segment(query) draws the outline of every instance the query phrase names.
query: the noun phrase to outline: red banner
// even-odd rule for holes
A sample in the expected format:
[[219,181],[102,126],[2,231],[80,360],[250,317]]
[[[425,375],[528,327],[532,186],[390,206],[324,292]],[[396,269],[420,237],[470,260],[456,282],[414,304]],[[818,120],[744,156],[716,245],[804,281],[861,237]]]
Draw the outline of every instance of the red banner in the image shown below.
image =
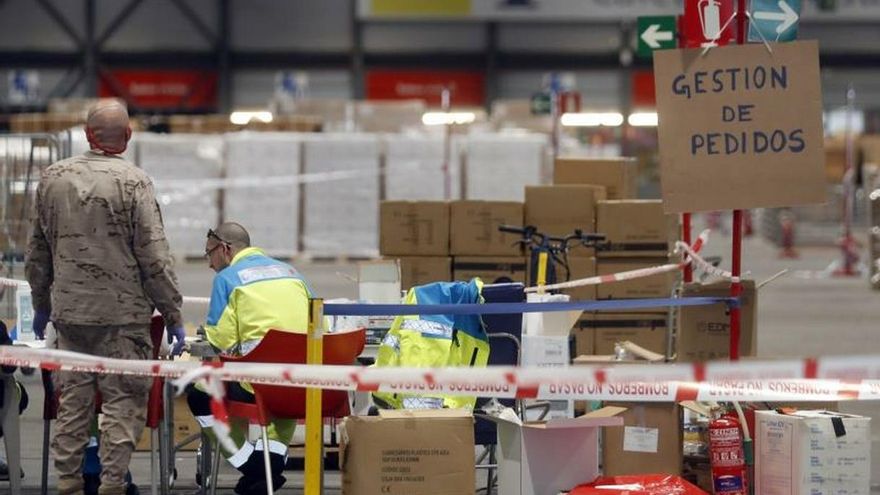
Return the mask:
[[647,70],[635,70],[632,75],[632,107],[639,109],[652,109],[656,107],[655,87],[653,71]]
[[217,105],[217,86],[218,78],[216,72],[203,70],[139,70],[117,69],[104,72],[100,76],[99,97],[119,97],[125,99],[129,105],[137,108],[158,110],[169,109],[214,109]]
[[452,106],[483,106],[485,99],[485,76],[482,72],[466,71],[429,71],[407,70],[369,70],[366,75],[366,98],[372,100],[392,100],[421,99],[431,106],[439,106],[441,102],[441,94],[444,87],[449,88],[451,93],[450,102]]

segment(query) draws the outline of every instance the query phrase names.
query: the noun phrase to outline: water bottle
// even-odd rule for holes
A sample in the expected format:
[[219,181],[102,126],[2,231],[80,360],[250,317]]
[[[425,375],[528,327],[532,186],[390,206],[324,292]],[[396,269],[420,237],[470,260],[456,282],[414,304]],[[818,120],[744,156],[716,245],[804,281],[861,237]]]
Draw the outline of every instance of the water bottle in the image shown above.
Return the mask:
[[32,296],[30,287],[22,284],[17,287],[16,294],[17,320],[17,336],[16,340],[21,341],[32,341],[36,340],[33,327],[34,313],[32,303]]

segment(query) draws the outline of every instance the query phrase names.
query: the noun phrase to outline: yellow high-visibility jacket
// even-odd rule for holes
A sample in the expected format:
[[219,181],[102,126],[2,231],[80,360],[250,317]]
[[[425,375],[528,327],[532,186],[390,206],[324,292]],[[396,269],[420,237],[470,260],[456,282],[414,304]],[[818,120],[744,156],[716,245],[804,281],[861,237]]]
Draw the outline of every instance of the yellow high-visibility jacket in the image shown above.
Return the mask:
[[[488,337],[479,315],[410,315],[396,317],[378,350],[375,367],[484,367],[488,364],[489,350]],[[470,282],[440,282],[412,288],[405,299],[405,304],[425,304],[482,303],[482,282],[477,277]],[[381,407],[399,409],[446,408],[474,408],[476,397],[458,396],[435,392],[416,393],[401,393],[390,391],[373,392],[374,401]]]
[[244,355],[255,347],[270,329],[274,329],[305,333],[307,332],[310,290],[298,272],[291,266],[267,256],[259,248],[251,247],[238,252],[229,266],[222,270],[215,276],[205,328],[207,340],[216,348],[227,354]]

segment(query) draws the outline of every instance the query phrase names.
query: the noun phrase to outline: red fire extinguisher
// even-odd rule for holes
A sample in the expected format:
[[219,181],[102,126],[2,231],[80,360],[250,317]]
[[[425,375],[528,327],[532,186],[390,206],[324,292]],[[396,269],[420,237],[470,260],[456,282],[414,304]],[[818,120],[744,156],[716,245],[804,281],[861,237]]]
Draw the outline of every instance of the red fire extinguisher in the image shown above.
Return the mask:
[[711,462],[711,473],[715,495],[748,495],[747,471],[742,432],[739,422],[735,415],[725,413],[712,420],[709,425],[709,447]]

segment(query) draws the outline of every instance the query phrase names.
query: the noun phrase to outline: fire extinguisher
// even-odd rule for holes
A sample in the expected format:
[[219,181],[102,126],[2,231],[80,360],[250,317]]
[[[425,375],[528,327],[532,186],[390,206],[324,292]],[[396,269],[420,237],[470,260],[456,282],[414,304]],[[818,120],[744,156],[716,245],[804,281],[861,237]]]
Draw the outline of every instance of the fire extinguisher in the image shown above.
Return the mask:
[[709,424],[709,448],[711,463],[711,473],[715,495],[748,495],[747,470],[741,426],[735,415],[728,413],[724,413],[716,416]]

